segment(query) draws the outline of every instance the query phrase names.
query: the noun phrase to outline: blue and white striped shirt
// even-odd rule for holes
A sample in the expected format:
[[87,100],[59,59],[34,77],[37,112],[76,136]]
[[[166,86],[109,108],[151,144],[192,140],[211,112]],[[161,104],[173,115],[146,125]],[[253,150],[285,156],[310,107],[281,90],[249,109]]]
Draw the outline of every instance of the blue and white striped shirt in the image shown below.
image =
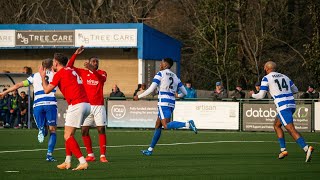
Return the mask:
[[161,106],[165,106],[174,107],[175,105],[175,94],[178,88],[184,87],[180,80],[176,75],[177,74],[173,73],[170,69],[164,69],[166,70],[159,71],[155,76],[153,80],[153,83],[156,83],[158,86],[158,105]]
[[[50,94],[45,94],[45,93],[42,86],[42,79],[40,73],[36,73],[27,78],[27,83],[24,82],[24,86],[27,86],[32,84],[34,88],[34,100],[33,107],[44,105],[56,105],[57,103],[56,97],[55,96],[56,88],[49,93]],[[49,83],[50,82],[51,82],[53,78],[53,72],[49,71],[47,71],[46,74]]]
[[264,95],[269,91],[274,100],[278,113],[282,110],[292,108],[296,108],[296,106],[293,94],[297,92],[298,90],[296,86],[294,84],[286,75],[280,73],[274,72],[272,72],[265,76],[264,76],[261,82],[260,90],[259,94],[253,94],[252,97],[259,99],[260,99],[261,95]]

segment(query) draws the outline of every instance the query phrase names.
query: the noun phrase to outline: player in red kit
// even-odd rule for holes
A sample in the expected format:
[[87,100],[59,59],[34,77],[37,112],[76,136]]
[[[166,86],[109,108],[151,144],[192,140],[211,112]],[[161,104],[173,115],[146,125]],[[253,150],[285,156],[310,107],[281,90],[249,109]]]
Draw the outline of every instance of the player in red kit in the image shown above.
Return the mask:
[[89,115],[85,120],[82,126],[82,137],[87,153],[86,161],[94,161],[95,157],[92,148],[92,143],[91,138],[89,134],[89,130],[92,125],[95,124],[97,128],[99,136],[100,154],[100,162],[108,162],[105,155],[106,153],[106,135],[105,131],[106,121],[106,110],[104,105],[103,88],[105,82],[107,78],[107,73],[104,71],[98,69],[99,65],[99,60],[97,57],[93,57],[89,58],[89,61],[85,63],[86,69],[78,68],[74,67],[74,63],[77,56],[83,52],[84,49],[82,45],[80,48],[78,48],[68,62],[67,67],[70,67],[76,71],[79,75],[83,81],[83,84],[87,94],[91,107],[91,111]]
[[90,106],[89,101],[86,95],[84,87],[81,79],[76,72],[76,71],[71,68],[66,66],[68,59],[67,57],[60,53],[55,53],[53,61],[53,69],[56,73],[53,78],[52,82],[50,84],[46,81],[45,76],[45,69],[39,66],[39,71],[42,78],[42,85],[45,93],[50,93],[57,85],[64,96],[68,104],[68,107],[65,122],[64,134],[66,153],[66,157],[65,162],[57,166],[60,169],[69,169],[71,166],[71,158],[73,153],[79,161],[79,165],[72,170],[83,170],[88,168],[88,164],[82,154],[79,146],[74,136],[76,128],[80,128],[85,118],[89,115],[90,111]]

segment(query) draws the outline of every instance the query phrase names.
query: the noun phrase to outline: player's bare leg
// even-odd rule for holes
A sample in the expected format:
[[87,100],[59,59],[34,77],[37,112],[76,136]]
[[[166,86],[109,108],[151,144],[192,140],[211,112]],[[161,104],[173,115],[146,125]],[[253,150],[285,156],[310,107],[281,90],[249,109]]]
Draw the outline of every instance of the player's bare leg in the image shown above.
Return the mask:
[[311,156],[314,149],[313,147],[306,144],[304,139],[300,134],[295,128],[293,123],[290,123],[285,126],[286,129],[296,142],[305,152],[306,154],[306,160],[304,161],[309,162],[311,160]]
[[279,118],[276,118],[274,122],[274,129],[277,135],[280,146],[280,152],[278,156],[279,159],[282,159],[288,155],[288,153],[286,149],[285,139],[284,138],[284,133],[281,127],[282,127],[282,125]]

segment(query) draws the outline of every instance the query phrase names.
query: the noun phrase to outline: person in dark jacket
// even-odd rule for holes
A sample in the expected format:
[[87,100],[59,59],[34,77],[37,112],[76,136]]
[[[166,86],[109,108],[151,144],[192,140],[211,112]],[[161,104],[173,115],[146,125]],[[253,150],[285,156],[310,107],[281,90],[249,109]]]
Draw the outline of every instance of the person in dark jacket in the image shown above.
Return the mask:
[[20,102],[20,97],[18,93],[18,91],[13,91],[13,93],[11,97],[10,96],[9,104],[10,120],[9,125],[10,123],[11,127],[18,127],[18,125],[20,122],[20,112],[18,104],[19,100]]
[[[7,95],[3,97],[0,97],[0,120],[3,121],[4,127],[10,127],[9,121],[10,121],[9,104],[10,97],[11,96]],[[5,91],[8,89],[4,88],[3,91]]]
[[244,99],[246,94],[244,94],[246,93],[242,91],[242,86],[241,85],[237,85],[235,90],[232,94],[231,97],[233,98],[240,99]]
[[26,95],[25,91],[23,91],[20,93],[20,97],[21,97],[18,103],[19,108],[20,112],[20,115],[21,119],[19,124],[18,125],[19,128],[26,127],[27,127],[28,115],[28,108],[29,104],[28,99],[28,95]]
[[315,86],[313,85],[309,85],[308,88],[308,90],[301,95],[300,98],[303,99],[318,99],[319,97],[319,91],[318,93],[315,89]]
[[124,99],[125,95],[123,94],[124,93],[120,91],[119,87],[115,84],[114,83],[112,90],[112,92],[110,94],[111,99],[113,97],[118,97],[116,98],[123,97]]

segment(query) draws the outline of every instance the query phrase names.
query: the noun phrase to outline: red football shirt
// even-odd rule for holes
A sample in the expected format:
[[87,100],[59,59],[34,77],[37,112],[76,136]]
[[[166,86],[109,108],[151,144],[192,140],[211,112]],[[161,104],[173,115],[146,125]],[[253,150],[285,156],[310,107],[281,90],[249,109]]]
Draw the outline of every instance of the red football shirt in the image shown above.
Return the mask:
[[80,103],[86,102],[87,103],[89,102],[83,85],[82,81],[76,71],[68,67],[60,69],[56,74],[55,74],[51,83],[54,86],[58,86],[60,90],[64,96],[66,100],[69,105],[74,105]]
[[79,75],[83,81],[83,84],[88,98],[91,105],[104,105],[103,89],[104,83],[105,83],[107,78],[107,74],[106,72],[101,70],[93,71],[93,72],[89,70],[75,67],[73,65],[76,58],[76,54],[74,54],[70,59],[67,65],[69,67],[70,67],[76,71]]

